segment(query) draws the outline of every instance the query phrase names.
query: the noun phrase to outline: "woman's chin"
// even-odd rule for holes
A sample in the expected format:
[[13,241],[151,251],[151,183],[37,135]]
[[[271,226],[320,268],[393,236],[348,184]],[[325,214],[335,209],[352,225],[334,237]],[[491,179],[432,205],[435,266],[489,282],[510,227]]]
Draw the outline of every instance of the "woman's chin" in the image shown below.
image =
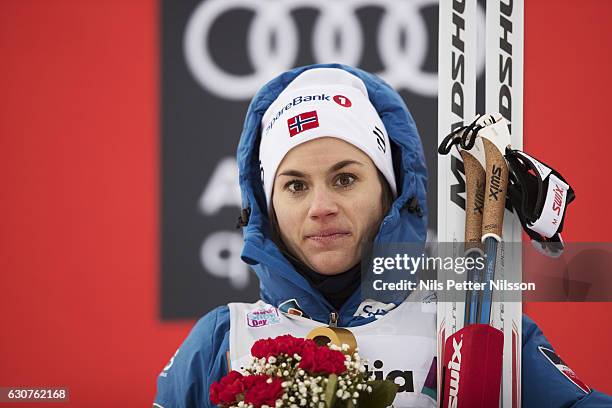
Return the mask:
[[339,253],[334,251],[333,253],[318,254],[310,258],[308,263],[311,268],[322,275],[336,275],[345,272],[354,266],[358,261],[358,259],[353,259],[354,257],[343,251]]

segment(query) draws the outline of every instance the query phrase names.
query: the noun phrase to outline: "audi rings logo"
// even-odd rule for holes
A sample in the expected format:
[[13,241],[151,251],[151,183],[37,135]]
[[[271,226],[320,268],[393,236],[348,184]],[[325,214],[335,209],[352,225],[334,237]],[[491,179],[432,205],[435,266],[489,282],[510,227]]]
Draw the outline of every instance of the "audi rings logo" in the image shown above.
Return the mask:
[[[354,66],[358,65],[364,49],[364,35],[356,13],[358,9],[373,6],[385,9],[375,39],[383,69],[378,74],[397,90],[403,89],[428,97],[437,97],[437,74],[422,70],[432,39],[428,35],[427,24],[419,10],[425,7],[438,5],[438,0],[365,0],[343,1],[311,0],[206,0],[197,6],[187,24],[184,39],[184,50],[187,64],[193,76],[206,90],[225,99],[242,100],[251,98],[260,86],[278,74],[293,67],[297,57],[300,44],[298,31],[290,12],[299,9],[317,9],[319,13],[312,30],[313,55],[316,63],[339,62]],[[221,15],[235,9],[244,9],[254,12],[254,18],[247,31],[246,47],[254,72],[248,75],[237,75],[226,72],[213,61],[209,48],[209,36],[211,27]],[[478,13],[479,51],[484,48],[484,12],[479,6]],[[484,65],[484,52],[478,52],[478,73],[482,72]]]

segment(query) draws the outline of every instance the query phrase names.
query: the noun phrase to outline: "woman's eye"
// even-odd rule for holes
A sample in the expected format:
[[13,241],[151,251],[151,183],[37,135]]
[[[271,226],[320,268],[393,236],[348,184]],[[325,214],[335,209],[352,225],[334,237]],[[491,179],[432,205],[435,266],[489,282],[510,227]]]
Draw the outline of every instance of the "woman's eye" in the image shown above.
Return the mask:
[[356,178],[356,177],[350,174],[341,174],[337,179],[336,181],[337,185],[341,186],[342,187],[347,187],[351,185],[355,182]]
[[306,184],[301,181],[297,180],[293,180],[286,184],[286,187],[290,192],[295,193],[301,192],[305,190],[306,190]]

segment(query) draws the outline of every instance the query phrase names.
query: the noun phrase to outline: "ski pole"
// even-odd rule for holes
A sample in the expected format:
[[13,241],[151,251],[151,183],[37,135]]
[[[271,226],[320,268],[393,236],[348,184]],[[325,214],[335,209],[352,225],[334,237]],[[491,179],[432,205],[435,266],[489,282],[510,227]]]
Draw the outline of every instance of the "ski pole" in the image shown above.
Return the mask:
[[483,129],[478,133],[482,139],[486,162],[486,182],[482,229],[482,241],[485,247],[486,264],[483,293],[478,312],[477,322],[483,324],[490,324],[491,318],[492,294],[492,282],[495,276],[495,271],[498,245],[502,240],[502,234],[508,179],[508,167],[504,157],[504,152],[510,144],[510,134],[506,120],[502,118],[500,114],[496,114],[496,123]]
[[[465,173],[466,192],[465,249],[465,257],[474,260],[484,255],[481,242],[483,209],[484,207],[484,195],[486,179],[484,150],[482,142],[479,137],[475,142],[471,150],[460,149],[460,154],[463,160]],[[476,319],[479,293],[469,288],[466,293],[464,320],[464,326],[475,323]],[[481,270],[470,267],[467,272],[467,281],[477,283],[481,281]],[[476,265],[476,261],[471,264]]]
[[[495,256],[488,255],[487,266],[489,272],[483,280],[485,284],[481,299],[472,291],[468,303],[467,325],[446,338],[444,347],[441,404],[443,408],[461,407],[484,408],[498,406],[500,399],[503,359],[504,336],[502,331],[490,325],[491,286],[486,282],[494,277]],[[474,147],[481,142],[484,155],[485,183],[482,213],[482,226],[480,230],[472,228],[478,221],[478,209],[470,215],[469,209],[476,205],[476,197],[466,205],[466,244],[472,252],[484,241],[486,246],[493,240],[495,247],[484,249],[496,256],[496,246],[501,239],[505,194],[508,173],[502,153],[510,141],[507,124],[500,114],[490,115],[490,122],[470,134],[465,134],[466,138],[461,140],[462,149],[478,154]],[[467,154],[463,156],[466,176],[466,186],[477,180],[479,176],[474,176],[473,161]],[[477,270],[473,270],[474,280],[479,280]],[[477,189],[472,185],[471,190],[476,193]],[[496,232],[498,240],[491,236]],[[499,205],[497,201],[501,202],[501,217]],[[506,171],[504,178],[503,167]]]
[[[486,179],[486,163],[483,142],[478,136],[478,132],[484,127],[494,124],[497,119],[492,115],[478,115],[471,124],[458,128],[445,138],[438,150],[440,154],[448,154],[453,146],[457,146],[457,150],[463,159],[466,190],[465,219],[465,231],[464,238],[465,244],[464,257],[475,260],[484,255],[481,242],[482,230],[482,220],[484,204],[484,194]],[[479,303],[479,293],[469,289],[466,292],[464,320],[464,325],[476,323],[477,308]],[[480,269],[469,268],[467,272],[467,281],[475,283],[482,281]]]

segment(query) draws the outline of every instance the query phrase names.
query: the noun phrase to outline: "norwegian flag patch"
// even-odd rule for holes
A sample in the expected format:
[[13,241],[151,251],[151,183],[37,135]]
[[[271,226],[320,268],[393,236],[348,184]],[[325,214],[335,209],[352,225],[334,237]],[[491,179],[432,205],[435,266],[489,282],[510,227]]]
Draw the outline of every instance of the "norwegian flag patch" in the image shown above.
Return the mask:
[[290,136],[291,137],[295,136],[300,133],[307,130],[319,127],[319,123],[317,114],[316,110],[314,111],[305,112],[291,118],[289,118],[287,122]]
[[568,367],[565,363],[553,350],[540,346],[538,348],[548,361],[556,367],[560,372],[580,389],[584,392],[588,394],[591,390],[589,386],[579,379],[572,369]]

